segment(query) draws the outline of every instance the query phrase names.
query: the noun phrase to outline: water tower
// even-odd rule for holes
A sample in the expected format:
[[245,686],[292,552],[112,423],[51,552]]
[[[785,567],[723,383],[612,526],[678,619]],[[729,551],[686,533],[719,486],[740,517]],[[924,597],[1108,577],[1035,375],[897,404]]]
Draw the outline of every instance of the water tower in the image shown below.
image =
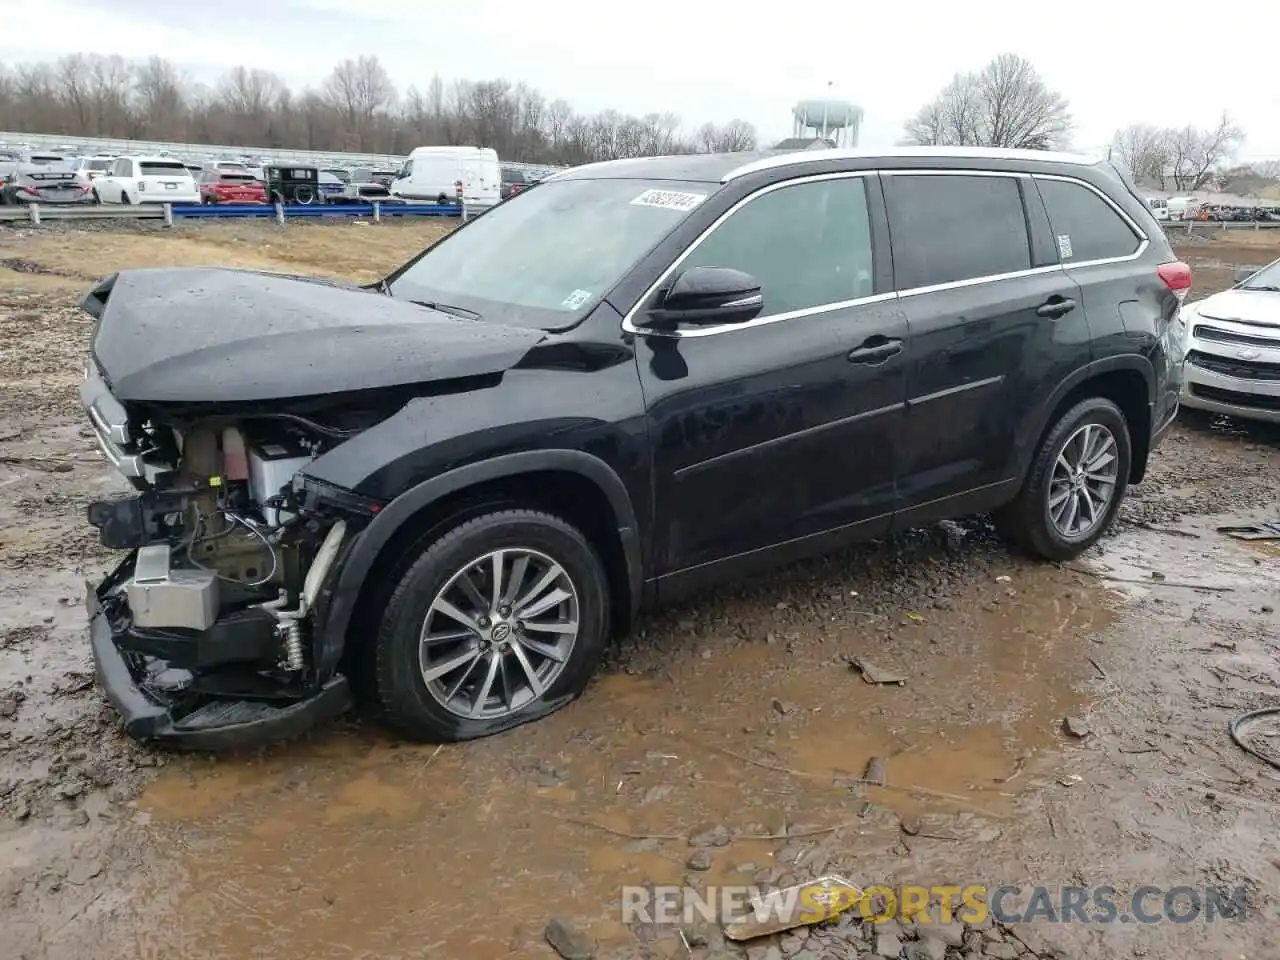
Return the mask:
[[861,108],[849,101],[829,97],[802,100],[793,107],[793,137],[802,139],[821,138],[832,141],[836,146],[847,147],[857,146],[863,112]]

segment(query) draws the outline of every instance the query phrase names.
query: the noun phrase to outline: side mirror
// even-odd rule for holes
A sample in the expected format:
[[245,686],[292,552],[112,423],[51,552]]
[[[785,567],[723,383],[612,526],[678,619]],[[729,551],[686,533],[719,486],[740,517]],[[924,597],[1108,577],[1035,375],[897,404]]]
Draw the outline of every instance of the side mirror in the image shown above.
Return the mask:
[[764,300],[759,281],[747,273],[735,269],[718,267],[693,267],[678,275],[659,304],[649,312],[650,322],[657,324],[685,324],[710,325],[748,322],[763,310]]
[[1261,269],[1257,267],[1237,267],[1234,272],[1233,283],[1239,285],[1250,279]]

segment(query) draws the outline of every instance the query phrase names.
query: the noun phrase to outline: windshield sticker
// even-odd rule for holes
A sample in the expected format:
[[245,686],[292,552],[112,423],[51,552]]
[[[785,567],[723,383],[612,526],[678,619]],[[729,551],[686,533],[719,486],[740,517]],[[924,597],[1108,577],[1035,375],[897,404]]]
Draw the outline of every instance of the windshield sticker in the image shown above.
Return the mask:
[[591,298],[592,294],[588,291],[580,289],[575,289],[569,296],[564,299],[562,306],[567,309],[577,309],[583,306]]
[[631,201],[631,205],[638,205],[689,212],[706,199],[706,194],[651,189],[645,191]]
[[1073,255],[1071,240],[1069,234],[1057,235],[1057,241],[1061,259],[1070,259]]

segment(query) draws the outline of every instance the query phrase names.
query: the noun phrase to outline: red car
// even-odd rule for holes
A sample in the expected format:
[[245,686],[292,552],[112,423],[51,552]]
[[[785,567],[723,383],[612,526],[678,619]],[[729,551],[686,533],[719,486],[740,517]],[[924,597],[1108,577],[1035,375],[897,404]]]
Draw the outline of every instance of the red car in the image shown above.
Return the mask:
[[199,186],[202,204],[232,203],[266,203],[267,199],[265,185],[250,174],[245,172],[222,170],[206,170],[201,173]]

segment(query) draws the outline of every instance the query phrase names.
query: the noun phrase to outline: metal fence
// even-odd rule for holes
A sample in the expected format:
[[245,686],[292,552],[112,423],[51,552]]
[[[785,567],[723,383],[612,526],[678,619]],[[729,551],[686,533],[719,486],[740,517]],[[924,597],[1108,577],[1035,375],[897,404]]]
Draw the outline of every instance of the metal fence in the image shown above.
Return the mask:
[[[35,224],[48,220],[158,219],[170,224],[178,219],[275,219],[282,223],[287,219],[344,218],[370,218],[376,221],[390,217],[464,217],[481,211],[456,204],[415,203],[396,204],[358,203],[298,205],[230,204],[203,205],[195,204],[171,204],[64,206],[32,203],[28,205],[0,207],[0,222],[28,221]],[[1185,220],[1159,222],[1167,235],[1174,239],[1184,236],[1247,230],[1253,231],[1280,228],[1280,221],[1225,222]]]
[[1228,221],[1183,220],[1179,221],[1158,221],[1171,238],[1188,235],[1204,235],[1221,231],[1259,230],[1273,228],[1280,228],[1280,221]]
[[282,224],[288,219],[346,218],[351,219],[369,218],[376,222],[386,218],[412,217],[455,218],[467,219],[468,209],[458,204],[384,204],[368,203],[301,205],[229,204],[208,205],[192,204],[171,204],[60,206],[34,203],[23,206],[0,207],[0,221],[26,221],[37,226],[48,220],[89,220],[148,219],[163,220],[167,226],[181,219],[275,219]]

